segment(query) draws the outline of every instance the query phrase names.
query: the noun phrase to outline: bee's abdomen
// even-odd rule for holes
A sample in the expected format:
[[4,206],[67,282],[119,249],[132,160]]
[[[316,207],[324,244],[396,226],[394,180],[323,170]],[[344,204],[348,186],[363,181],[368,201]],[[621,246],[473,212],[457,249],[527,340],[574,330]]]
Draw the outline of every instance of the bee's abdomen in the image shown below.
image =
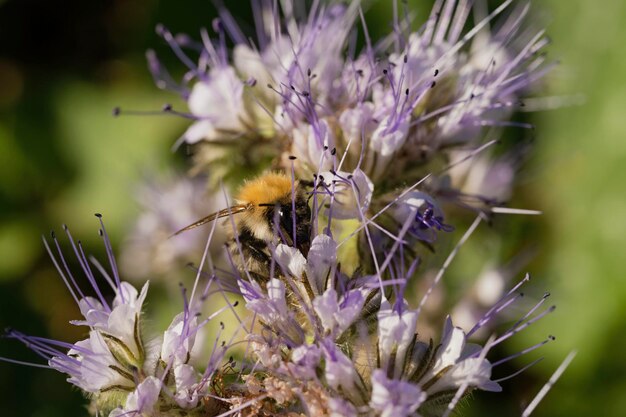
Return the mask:
[[241,273],[245,274],[246,270],[256,278],[266,282],[269,278],[271,258],[266,242],[255,237],[248,227],[244,226],[240,228],[238,236],[230,241],[228,245],[233,261]]

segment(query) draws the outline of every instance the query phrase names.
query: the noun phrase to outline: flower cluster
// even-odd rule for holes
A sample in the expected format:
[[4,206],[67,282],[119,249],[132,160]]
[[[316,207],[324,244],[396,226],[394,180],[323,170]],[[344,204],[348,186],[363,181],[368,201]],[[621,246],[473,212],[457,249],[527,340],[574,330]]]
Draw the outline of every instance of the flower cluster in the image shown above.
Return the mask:
[[[468,331],[455,325],[448,315],[438,338],[425,337],[418,329],[433,320],[423,310],[457,253],[484,219],[496,213],[528,211],[499,207],[510,196],[515,168],[507,155],[491,160],[485,153],[504,126],[520,125],[508,120],[527,88],[548,69],[540,50],[547,44],[542,31],[533,32],[522,26],[529,7],[506,0],[488,15],[476,8],[474,23],[468,23],[472,1],[438,0],[429,18],[418,31],[413,31],[410,16],[394,19],[392,34],[373,44],[359,2],[315,2],[304,17],[298,1],[253,1],[258,43],[251,43],[226,8],[220,6],[213,37],[205,29],[200,44],[159,26],[157,30],[189,70],[180,84],[173,81],[152,51],[147,57],[158,87],[176,89],[188,104],[189,114],[163,108],[194,120],[178,142],[192,146],[193,174],[206,173],[214,193],[219,182],[227,187],[248,177],[231,205],[199,219],[179,219],[179,206],[197,213],[198,182],[163,193],[147,193],[151,214],[145,216],[124,259],[132,272],[134,260],[143,266],[135,275],[158,273],[158,266],[197,255],[200,260],[190,296],[182,287],[183,308],[162,335],[145,335],[143,306],[149,284],[139,290],[121,279],[103,223],[101,230],[109,260],[110,272],[93,258],[88,261],[79,242],[68,239],[94,295],[87,295],[72,274],[53,234],[59,257],[45,244],[84,318],[71,323],[89,328],[89,338],[72,344],[8,331],[8,337],[21,340],[90,397],[95,415],[140,416],[448,416],[471,391],[501,391],[498,366],[546,344],[552,336],[507,358],[492,359],[491,349],[536,322],[555,308],[545,306],[546,294],[511,326],[481,345],[469,341],[482,331],[492,332],[498,317],[521,305],[523,280],[506,293],[503,281],[489,291],[490,307],[464,306],[476,320]],[[479,213],[431,281],[421,264],[429,249],[434,252],[440,236],[464,227],[445,214],[443,202],[451,202]],[[234,314],[209,340],[204,327],[228,309]],[[222,296],[228,305],[206,314],[204,307],[212,295]],[[210,231],[190,240],[187,230],[211,223]],[[195,341],[208,348],[204,363],[194,359]],[[411,282],[422,284],[424,296],[416,303]],[[102,290],[92,268],[100,272],[109,288]],[[240,300],[249,314],[243,316],[233,308]],[[228,235],[225,251],[219,236],[220,231]],[[232,337],[221,332],[233,324]],[[200,51],[196,63],[188,53]],[[263,172],[255,181],[249,175]],[[228,201],[231,189],[222,192]]]
[[[467,333],[446,318],[439,342],[420,340],[417,329],[421,306],[414,310],[402,295],[415,268],[402,271],[390,281],[381,281],[381,275],[344,274],[337,261],[337,243],[325,233],[314,236],[306,258],[298,248],[281,243],[272,246],[270,276],[254,279],[245,265],[234,266],[228,275],[214,270],[204,273],[199,269],[192,294],[182,291],[184,307],[161,336],[145,337],[143,305],[148,291],[148,283],[139,291],[127,282],[121,281],[103,223],[100,230],[109,258],[110,272],[92,256],[89,263],[80,243],[75,242],[66,227],[68,239],[94,296],[87,295],[70,269],[54,233],[52,237],[58,257],[44,241],[58,271],[78,305],[83,318],[71,324],[89,327],[89,337],[74,344],[27,335],[10,329],[6,336],[19,340],[48,361],[48,367],[68,375],[68,381],[90,395],[93,409],[100,415],[119,416],[238,415],[295,415],[300,413],[334,416],[378,415],[383,416],[438,416],[452,410],[460,398],[473,390],[500,391],[502,387],[492,377],[492,370],[497,366],[543,345],[548,339],[494,364],[485,357],[490,349],[532,324],[554,309],[550,307],[537,314],[547,295],[500,336],[483,346],[470,343],[467,339],[524,296],[517,291],[527,278],[506,294]],[[221,333],[217,334],[206,363],[202,366],[192,365],[193,345],[204,326],[236,302],[203,317],[201,307],[214,287],[221,292],[238,294],[252,315],[241,323],[230,342],[220,341]],[[232,358],[224,360],[239,331],[247,347],[238,369]],[[207,278],[200,295],[200,276]],[[101,288],[97,281],[103,279],[110,288]],[[103,277],[97,279],[91,268],[99,271]]]
[[[189,364],[196,337],[207,323],[223,311],[220,310],[203,319],[200,310],[211,283],[207,283],[203,294],[188,297],[183,289],[184,311],[175,316],[168,328],[161,336],[148,338],[143,334],[144,320],[143,306],[149,286],[147,281],[139,292],[132,284],[121,280],[102,219],[100,233],[103,238],[108,256],[110,272],[94,257],[87,259],[80,242],[75,242],[66,226],[65,231],[86,280],[94,296],[87,295],[82,289],[83,285],[70,269],[54,232],[52,238],[57,257],[45,239],[44,243],[60,275],[79,308],[84,319],[72,321],[73,325],[89,328],[88,338],[74,343],[69,343],[27,335],[15,330],[7,330],[7,337],[19,340],[47,361],[49,367],[68,375],[68,381],[91,396],[93,409],[98,413],[115,417],[131,415],[151,415],[162,410],[177,408],[184,410],[211,406],[208,386],[218,369],[228,348],[225,343],[213,350],[204,370],[200,371]],[[107,283],[106,287],[99,284],[102,279]],[[101,277],[96,276],[94,269],[100,272]]]
[[[194,161],[198,170],[206,169],[218,178],[236,174],[224,164],[238,164],[258,170],[269,157],[274,167],[290,168],[289,156],[297,157],[295,167],[299,177],[312,180],[312,175],[326,171],[361,172],[377,185],[379,195],[412,182],[435,170],[461,150],[475,147],[484,141],[484,127],[527,126],[506,120],[522,104],[521,97],[532,82],[541,77],[549,68],[541,51],[547,42],[542,30],[525,30],[522,25],[528,11],[527,4],[513,9],[512,0],[504,1],[497,9],[477,21],[469,32],[464,32],[472,2],[451,0],[437,3],[427,21],[418,32],[411,32],[410,18],[394,20],[392,34],[376,43],[371,42],[367,28],[363,23],[360,35],[356,27],[363,18],[358,0],[345,5],[317,3],[305,18],[297,18],[298,7],[290,1],[281,2],[281,11],[270,1],[252,2],[255,7],[257,43],[251,43],[226,9],[220,9],[221,18],[214,22],[215,39],[206,31],[202,31],[202,45],[193,45],[187,36],[175,36],[160,25],[158,31],[190,70],[181,84],[173,83],[152,51],[147,55],[158,86],[174,88],[186,100],[193,123],[178,142],[194,145]],[[197,50],[201,49],[197,65],[186,52]],[[493,31],[488,28],[499,15],[508,12]],[[231,54],[224,40],[229,36],[234,44]],[[359,37],[365,48],[357,53],[355,45]]]

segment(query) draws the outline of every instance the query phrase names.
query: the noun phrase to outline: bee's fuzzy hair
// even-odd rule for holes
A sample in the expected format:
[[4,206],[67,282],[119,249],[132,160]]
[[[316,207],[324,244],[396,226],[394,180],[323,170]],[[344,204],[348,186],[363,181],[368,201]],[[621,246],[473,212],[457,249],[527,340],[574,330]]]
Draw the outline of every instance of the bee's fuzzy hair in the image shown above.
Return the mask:
[[265,204],[284,203],[291,200],[292,190],[292,186],[296,186],[289,177],[282,173],[272,172],[263,175],[253,180],[246,182],[241,189],[237,198],[239,204],[248,204],[256,206]]
[[271,228],[266,215],[268,208],[263,206],[273,206],[277,204],[286,205],[291,205],[294,189],[297,194],[298,183],[292,181],[292,179],[283,173],[275,172],[269,172],[245,183],[241,189],[237,197],[237,203],[250,207],[238,218],[238,222],[248,228],[257,239],[271,241],[275,231]]

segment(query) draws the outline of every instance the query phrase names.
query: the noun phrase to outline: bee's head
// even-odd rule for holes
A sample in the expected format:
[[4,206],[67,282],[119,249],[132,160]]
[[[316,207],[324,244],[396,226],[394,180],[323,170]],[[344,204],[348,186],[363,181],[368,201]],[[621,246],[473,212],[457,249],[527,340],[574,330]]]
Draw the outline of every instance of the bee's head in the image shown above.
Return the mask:
[[273,236],[277,231],[281,241],[293,247],[295,236],[296,246],[307,256],[310,240],[310,223],[311,211],[300,187],[284,174],[276,173],[269,173],[246,183],[242,188],[238,196],[239,203],[249,205],[250,209],[241,216],[241,224],[246,227],[260,240],[273,240]]

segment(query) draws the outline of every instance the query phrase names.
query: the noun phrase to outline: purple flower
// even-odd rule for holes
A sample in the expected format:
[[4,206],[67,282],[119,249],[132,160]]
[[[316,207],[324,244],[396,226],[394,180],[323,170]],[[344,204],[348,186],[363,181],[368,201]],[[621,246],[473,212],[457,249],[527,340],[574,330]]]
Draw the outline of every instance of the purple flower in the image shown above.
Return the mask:
[[146,354],[141,331],[142,306],[147,293],[148,282],[139,293],[131,284],[121,281],[102,220],[100,234],[103,238],[107,251],[112,274],[112,278],[99,262],[92,258],[93,266],[100,271],[115,295],[111,303],[105,298],[79,241],[75,243],[67,227],[65,230],[83,273],[96,296],[86,296],[66,262],[54,233],[52,239],[58,254],[58,259],[54,256],[51,248],[44,239],[44,243],[58,271],[72,296],[77,303],[84,319],[71,321],[73,325],[89,326],[89,338],[72,344],[33,336],[28,336],[16,331],[9,331],[8,336],[21,341],[42,357],[47,360],[50,367],[68,375],[68,381],[87,392],[98,393],[110,390],[132,391],[136,384],[138,373],[142,369]]
[[407,417],[413,414],[421,405],[425,401],[427,394],[421,390],[418,386],[407,382],[387,378],[386,373],[380,369],[376,369],[372,374],[372,390],[371,399],[369,405],[375,410],[379,412],[381,417]]
[[426,392],[430,395],[439,392],[443,392],[459,388],[463,382],[483,390],[492,391],[501,391],[499,384],[491,380],[491,364],[485,359],[476,358],[475,354],[481,351],[481,346],[466,343],[466,335],[462,329],[453,326],[451,319],[447,317],[440,344],[432,360],[432,367],[420,378],[420,385],[427,387]]
[[121,408],[114,409],[109,415],[109,417],[136,416],[153,415],[152,412],[158,400],[162,385],[161,380],[152,376],[148,376],[144,381],[139,384],[135,390],[128,395],[125,406]]
[[[213,26],[215,36],[202,31],[202,49],[196,63],[185,51],[186,44],[160,26],[159,32],[189,69],[179,90],[187,101],[194,122],[181,139],[188,143],[223,141],[227,143],[246,142],[245,138],[258,138],[257,143],[273,143],[275,160],[288,168],[286,155],[296,155],[296,171],[305,178],[321,171],[340,170],[348,173],[360,168],[375,184],[398,185],[415,179],[415,166],[424,164],[437,156],[448,158],[456,146],[475,143],[484,126],[505,126],[510,113],[517,107],[526,88],[550,68],[538,53],[547,43],[542,31],[516,36],[528,11],[528,7],[512,10],[517,16],[495,30],[489,30],[490,23],[511,6],[512,0],[506,0],[489,15],[475,21],[468,32],[464,32],[471,10],[471,3],[451,1],[437,3],[425,25],[417,32],[408,32],[409,21],[394,21],[394,31],[380,42],[371,43],[366,26],[362,27],[365,43],[363,50],[355,51],[351,36],[360,14],[360,2],[352,1],[347,5],[324,5],[316,3],[306,18],[299,16],[293,1],[280,2],[280,7],[269,1],[253,2],[257,39],[249,41],[225,7],[220,9],[220,18]],[[149,54],[151,68],[158,84],[165,85],[165,73],[154,56]],[[226,46],[226,36],[235,44],[231,52]]]
[[[402,368],[404,361],[404,357],[415,335],[418,313],[407,308],[408,306],[405,301],[402,309],[392,307],[388,300],[383,298],[380,308],[377,314],[378,322],[378,339],[379,355],[381,359],[381,368],[393,370],[394,376],[399,376],[402,372]],[[393,358],[394,362],[390,362]]]

